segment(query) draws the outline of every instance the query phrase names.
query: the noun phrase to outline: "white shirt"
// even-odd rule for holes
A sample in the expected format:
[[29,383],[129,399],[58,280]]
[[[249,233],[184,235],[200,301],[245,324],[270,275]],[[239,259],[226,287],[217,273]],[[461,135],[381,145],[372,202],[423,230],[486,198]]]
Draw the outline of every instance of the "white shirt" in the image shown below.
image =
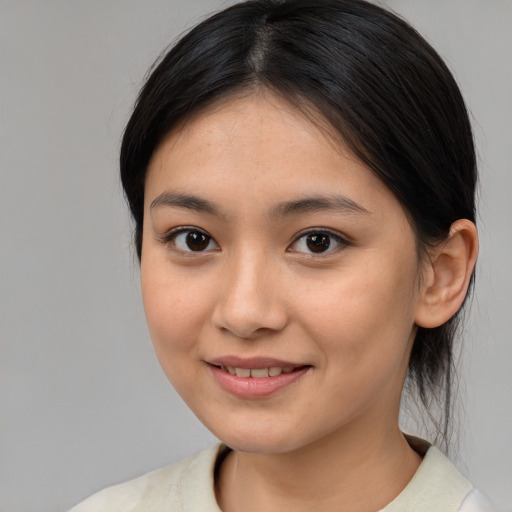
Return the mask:
[[[214,486],[214,472],[217,459],[227,448],[220,443],[196,455],[171,466],[152,472],[125,483],[108,488],[94,495],[75,507],[69,512],[221,512],[215,499]],[[492,512],[492,508],[486,498],[473,487],[471,483],[462,476],[444,454],[434,447],[430,445],[417,471],[405,489],[390,503],[379,512]],[[414,440],[408,439],[414,445]]]

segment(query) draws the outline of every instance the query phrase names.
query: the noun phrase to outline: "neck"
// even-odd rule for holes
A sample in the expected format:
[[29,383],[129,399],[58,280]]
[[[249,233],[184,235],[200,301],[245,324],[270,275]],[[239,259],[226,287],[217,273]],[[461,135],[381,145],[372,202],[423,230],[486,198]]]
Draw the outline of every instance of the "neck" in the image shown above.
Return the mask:
[[408,445],[397,425],[392,428],[375,431],[370,424],[337,432],[292,452],[277,454],[255,454],[231,452],[221,465],[216,483],[217,499],[223,512],[250,512],[264,510],[270,512],[293,509],[297,512],[316,510],[346,510],[352,512],[373,512],[384,507],[398,495],[411,479],[418,467],[421,459]]

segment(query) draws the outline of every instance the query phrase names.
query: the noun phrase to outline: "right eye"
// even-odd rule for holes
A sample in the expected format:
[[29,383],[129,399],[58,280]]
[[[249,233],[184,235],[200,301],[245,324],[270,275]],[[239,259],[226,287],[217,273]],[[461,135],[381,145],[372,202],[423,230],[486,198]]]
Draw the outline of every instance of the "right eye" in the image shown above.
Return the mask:
[[192,252],[202,252],[219,249],[218,244],[207,234],[201,230],[190,228],[179,228],[174,230],[173,230],[165,236],[165,242],[170,243],[173,247],[179,251],[191,253]]

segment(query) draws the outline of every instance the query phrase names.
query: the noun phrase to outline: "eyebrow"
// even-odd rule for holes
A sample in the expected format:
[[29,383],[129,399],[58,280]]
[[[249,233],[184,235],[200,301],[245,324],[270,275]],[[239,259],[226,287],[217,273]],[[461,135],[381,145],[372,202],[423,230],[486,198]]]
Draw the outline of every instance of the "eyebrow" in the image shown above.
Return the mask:
[[225,216],[217,205],[205,199],[191,195],[167,192],[164,192],[152,201],[150,206],[150,210],[164,206],[180,208],[194,211],[202,213],[206,213],[220,217],[224,217]]
[[271,217],[277,219],[277,218],[300,214],[315,213],[323,211],[330,211],[345,214],[370,214],[371,212],[351,199],[341,195],[333,195],[329,196],[318,196],[306,197],[301,199],[280,203],[271,210]]
[[[280,218],[296,215],[326,211],[330,211],[345,214],[370,214],[371,212],[351,199],[341,195],[333,195],[329,196],[316,196],[306,197],[295,200],[282,202],[273,207],[270,213],[270,217],[276,220]],[[222,211],[221,207],[210,201],[200,197],[192,195],[168,192],[164,192],[152,201],[150,206],[150,210],[165,206],[186,209],[201,213],[205,213],[223,218],[227,217]]]

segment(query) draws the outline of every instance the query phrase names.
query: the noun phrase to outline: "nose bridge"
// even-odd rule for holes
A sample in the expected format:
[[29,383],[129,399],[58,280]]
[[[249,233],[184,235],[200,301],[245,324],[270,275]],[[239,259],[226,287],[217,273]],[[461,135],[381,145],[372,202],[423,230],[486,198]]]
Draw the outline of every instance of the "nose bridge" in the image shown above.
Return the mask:
[[279,288],[276,281],[276,270],[271,258],[262,246],[256,249],[252,248],[242,248],[226,264],[225,279],[222,286],[221,296],[216,308],[214,316],[214,321],[217,327],[231,332],[241,338],[253,338],[262,333],[282,329],[286,323],[286,316],[285,309],[279,299]]

